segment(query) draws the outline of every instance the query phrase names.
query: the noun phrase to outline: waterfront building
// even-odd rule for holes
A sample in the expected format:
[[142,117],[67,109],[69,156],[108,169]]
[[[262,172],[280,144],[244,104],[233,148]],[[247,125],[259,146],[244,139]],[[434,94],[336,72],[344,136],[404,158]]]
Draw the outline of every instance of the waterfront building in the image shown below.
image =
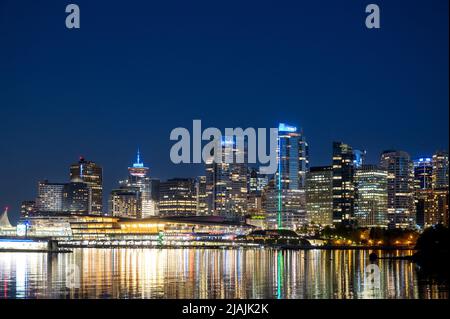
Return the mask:
[[184,178],[173,178],[175,179],[170,179],[165,182],[161,182],[160,187],[160,191],[159,212],[161,216],[193,216],[197,214],[197,199],[196,184],[194,179]]
[[156,195],[152,191],[152,179],[148,176],[149,168],[145,166],[141,159],[140,150],[137,151],[136,162],[132,166],[128,168],[129,175],[127,180],[120,182],[121,189],[131,189],[131,191],[135,191],[137,189],[139,193],[138,195],[140,202],[139,201],[140,210],[139,208],[140,214],[137,218],[145,218],[158,215],[158,200]]
[[356,169],[354,178],[355,184],[355,218],[359,227],[387,227],[388,223],[387,214],[387,203],[388,199],[387,186],[387,171],[380,168],[374,165],[363,165]]
[[309,172],[307,173],[306,186],[306,197],[307,219],[310,224],[325,226],[332,225],[333,221],[333,171],[331,166],[322,166],[320,167],[311,167]]
[[87,161],[81,156],[79,162],[71,165],[70,168],[70,180],[76,179],[80,179],[90,187],[91,191],[91,205],[90,212],[93,214],[103,214],[103,169],[99,165],[91,161]]
[[333,163],[332,167],[333,171],[333,222],[338,223],[351,220],[354,218],[354,200],[355,196],[354,185],[354,166],[355,156],[352,147],[346,144],[339,142],[333,142]]
[[64,185],[63,189],[62,198],[63,196],[62,209],[63,211],[72,214],[78,214],[85,215],[90,214],[91,204],[91,189],[88,184],[84,183],[80,178],[75,178],[69,183]]
[[12,226],[8,216],[8,207],[6,207],[2,214],[1,212],[0,219],[0,236],[15,236],[16,234],[16,227]]
[[46,180],[39,182],[38,187],[38,195],[36,201],[36,208],[38,213],[42,213],[53,212],[53,213],[62,212],[63,208],[63,191],[66,184],[60,183],[51,183]]
[[388,212],[389,226],[392,228],[412,228],[416,226],[416,216],[414,198],[414,170],[413,163],[410,158],[409,154],[403,151],[393,151],[389,150],[383,152],[381,156],[380,167],[388,172]]
[[20,216],[23,217],[27,217],[35,215],[37,213],[36,202],[37,201],[24,201],[21,203],[20,212]]
[[138,188],[126,187],[128,188],[124,188],[113,190],[111,193],[109,201],[110,210],[110,214],[115,217],[131,218],[135,219],[141,217],[141,194]]
[[[236,219],[243,218],[247,211],[247,165],[246,150],[239,149],[236,139],[231,137],[224,137],[216,147],[221,149],[221,157],[215,160],[213,153],[206,161],[206,192],[208,207],[208,215],[222,216],[231,219]],[[238,163],[234,160],[230,164],[226,159],[236,159],[240,156],[244,158],[244,163]]]
[[279,124],[277,157],[278,163],[278,168],[273,181],[269,182],[263,193],[262,200],[262,205],[266,215],[267,223],[267,228],[286,229],[290,229],[295,230],[303,225],[307,223],[306,214],[306,195],[305,191],[306,183],[306,175],[309,170],[309,149],[302,130],[300,130],[296,127],[283,123]]
[[27,237],[50,237],[58,241],[59,246],[66,246],[75,247],[79,246],[98,247],[146,247],[151,246],[160,247],[161,244],[178,246],[182,245],[221,246],[226,245],[223,240],[228,240],[231,247],[234,243],[230,241],[240,235],[247,235],[254,227],[250,225],[232,222],[224,218],[216,216],[190,216],[154,217],[143,219],[134,219],[118,217],[92,215],[88,216],[74,215],[60,215],[56,216],[37,216],[21,220],[20,225],[27,229]]

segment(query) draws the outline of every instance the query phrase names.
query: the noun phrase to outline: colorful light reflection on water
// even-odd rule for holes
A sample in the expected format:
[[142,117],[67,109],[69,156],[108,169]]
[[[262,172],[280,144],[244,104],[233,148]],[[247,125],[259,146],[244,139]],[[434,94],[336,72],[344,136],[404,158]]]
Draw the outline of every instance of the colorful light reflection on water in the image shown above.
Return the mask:
[[[414,263],[404,260],[379,259],[377,264],[381,272],[380,289],[365,290],[364,277],[365,267],[370,263],[368,256],[371,251],[345,250],[317,250],[305,251],[257,249],[77,249],[73,253],[48,255],[39,253],[0,253],[0,298],[190,298],[281,298],[307,299],[324,298],[328,299],[359,298],[448,298],[448,285],[431,280],[420,278]],[[67,278],[74,267],[80,270],[79,288],[67,288]],[[392,256],[411,255],[411,251],[400,251],[386,252],[378,251],[379,256]]]

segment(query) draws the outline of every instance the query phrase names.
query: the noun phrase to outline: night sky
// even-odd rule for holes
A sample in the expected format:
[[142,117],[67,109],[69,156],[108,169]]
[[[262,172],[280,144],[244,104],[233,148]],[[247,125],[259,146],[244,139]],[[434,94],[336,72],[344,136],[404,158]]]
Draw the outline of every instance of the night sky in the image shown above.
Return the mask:
[[[193,119],[201,119],[204,127],[276,127],[278,122],[287,122],[302,127],[310,146],[312,166],[330,164],[332,140],[339,140],[368,151],[368,162],[377,163],[381,150],[401,148],[415,157],[431,155],[436,149],[448,149],[449,84],[448,0],[414,1],[408,0],[378,1],[252,1],[248,0],[224,1],[181,1],[21,0],[0,0],[0,208],[9,205],[17,219],[20,201],[35,198],[38,180],[46,179],[56,182],[68,181],[68,166],[81,155],[104,166],[105,196],[125,176],[139,146],[152,176],[162,178],[196,176],[204,173],[201,165],[172,165],[169,158],[170,130],[180,126],[191,129]],[[376,2],[381,8],[381,30],[370,30],[365,27],[365,5]],[[65,6],[70,3],[79,4],[81,11],[81,30],[70,30],[65,27]]]

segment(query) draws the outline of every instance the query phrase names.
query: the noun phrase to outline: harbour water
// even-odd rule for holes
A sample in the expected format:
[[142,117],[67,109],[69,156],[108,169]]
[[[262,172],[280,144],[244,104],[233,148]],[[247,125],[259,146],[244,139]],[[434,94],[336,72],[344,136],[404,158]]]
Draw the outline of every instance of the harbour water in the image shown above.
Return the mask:
[[[72,253],[57,254],[37,253],[0,253],[0,298],[181,298],[185,299],[206,298],[292,298],[297,299],[392,298],[411,299],[448,298],[448,283],[422,274],[417,265],[407,260],[381,258],[374,263],[380,269],[379,284],[368,288],[365,272],[369,263],[370,250],[306,250],[242,249],[85,249],[74,249]],[[381,257],[389,257],[411,255],[412,251],[375,251]]]

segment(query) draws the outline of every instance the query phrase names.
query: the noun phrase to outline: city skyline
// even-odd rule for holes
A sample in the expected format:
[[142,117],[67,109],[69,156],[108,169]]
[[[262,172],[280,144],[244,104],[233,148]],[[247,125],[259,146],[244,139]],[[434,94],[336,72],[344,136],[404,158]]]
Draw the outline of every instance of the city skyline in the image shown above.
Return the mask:
[[[367,163],[378,163],[381,152],[390,149],[405,150],[414,158],[431,156],[435,151],[448,149],[448,3],[444,1],[428,4],[408,2],[408,14],[404,13],[404,4],[379,1],[383,16],[381,30],[367,30],[364,26],[365,2],[341,5],[330,1],[325,11],[321,5],[290,3],[274,8],[264,2],[239,4],[241,10],[202,1],[173,7],[163,3],[124,7],[110,4],[105,12],[101,3],[79,1],[83,16],[81,30],[69,31],[64,26],[64,9],[54,3],[20,5],[12,2],[2,3],[1,18],[0,83],[4,91],[0,98],[0,116],[4,119],[0,142],[0,174],[7,183],[0,184],[0,206],[11,206],[11,212],[18,213],[20,201],[35,197],[35,188],[39,180],[65,181],[67,164],[82,156],[100,163],[105,171],[104,188],[109,192],[126,173],[126,169],[137,147],[141,147],[151,175],[164,180],[175,177],[193,177],[203,174],[203,165],[172,165],[169,160],[170,132],[176,126],[188,127],[194,118],[202,119],[206,126],[223,127],[273,127],[279,122],[286,121],[302,127],[310,147],[311,166],[331,165],[331,143],[336,140],[367,151]],[[35,27],[12,19],[18,12]]]
[[[358,175],[364,172],[368,169],[377,170],[383,169],[385,158],[385,154],[395,154],[399,153],[408,158],[408,162],[410,166],[408,169],[409,174],[412,174],[410,183],[406,187],[410,188],[410,196],[416,198],[417,194],[417,189],[431,190],[435,188],[430,185],[438,185],[437,187],[445,192],[448,184],[448,151],[438,151],[436,152],[428,158],[411,158],[407,152],[403,151],[389,150],[383,151],[380,155],[379,161],[376,163],[367,162],[364,157],[362,158],[358,158],[358,154],[360,150],[353,149],[348,145],[341,142],[333,142],[333,148],[344,146],[346,151],[349,150],[351,155],[347,155],[345,162],[352,163],[351,172],[349,176],[351,176],[351,185],[353,194],[352,198],[356,199],[356,190],[358,183],[356,179]],[[135,161],[130,161],[131,165],[127,167],[129,175],[129,178],[124,180],[122,179],[115,182],[119,185],[107,190],[101,182],[99,185],[94,185],[94,187],[99,187],[103,190],[102,201],[105,208],[100,213],[112,216],[116,216],[111,209],[110,204],[111,199],[109,195],[113,196],[118,191],[125,191],[124,195],[135,197],[136,205],[141,199],[137,198],[135,192],[136,186],[143,195],[149,192],[143,199],[148,198],[149,202],[146,204],[142,204],[146,207],[147,213],[137,211],[133,214],[138,214],[132,218],[145,218],[145,216],[150,217],[159,215],[164,216],[164,214],[159,212],[158,208],[149,208],[155,205],[150,202],[156,201],[157,206],[160,199],[153,196],[156,196],[151,194],[150,189],[153,189],[152,183],[153,179],[157,181],[158,192],[159,194],[159,184],[167,184],[174,181],[191,181],[193,189],[197,187],[194,182],[204,178],[206,182],[206,187],[204,195],[206,198],[211,196],[212,189],[208,189],[208,180],[211,187],[215,187],[215,183],[219,182],[219,184],[223,183],[226,180],[218,181],[211,180],[208,176],[212,167],[216,167],[217,165],[211,166],[211,163],[203,163],[203,169],[202,174],[186,177],[173,176],[166,179],[162,179],[157,176],[153,176],[147,175],[149,171],[148,165],[145,163],[141,154],[140,148],[137,148],[136,157]],[[342,170],[338,169],[336,172],[332,167],[337,167],[336,164],[333,164],[334,160],[339,158],[339,164],[341,157],[335,158],[333,156],[330,162],[330,166],[318,166],[309,164],[308,148],[308,144],[305,140],[302,133],[301,135],[297,135],[297,128],[295,128],[295,132],[291,133],[280,131],[279,135],[279,139],[283,140],[288,136],[285,134],[293,134],[294,138],[301,137],[297,140],[296,138],[294,145],[300,142],[300,148],[293,148],[294,152],[299,152],[301,155],[299,162],[290,164],[289,155],[286,164],[281,164],[284,169],[282,169],[282,174],[286,174],[285,170],[289,173],[283,177],[283,181],[287,181],[288,185],[294,183],[296,186],[292,189],[305,191],[308,189],[307,185],[307,179],[305,174],[309,174],[311,168],[315,172],[329,168],[331,173],[330,178],[330,183],[333,176],[340,176]],[[54,182],[46,179],[37,182],[38,186],[36,196],[22,200],[19,204],[27,203],[36,200],[35,208],[37,212],[42,212],[46,210],[39,210],[39,204],[40,191],[42,186],[49,186],[49,195],[52,197],[60,193],[61,197],[60,208],[52,208],[51,210],[55,212],[61,212],[65,211],[69,212],[70,210],[64,208],[64,201],[68,201],[62,196],[67,188],[71,189],[79,189],[81,183],[83,183],[87,186],[82,187],[82,192],[85,187],[91,188],[89,185],[90,176],[88,176],[88,181],[84,181],[78,177],[79,174],[74,178],[74,170],[80,171],[80,164],[81,166],[81,172],[83,172],[83,165],[89,164],[89,167],[94,167],[102,173],[103,169],[96,161],[87,160],[83,157],[80,157],[78,162],[70,164],[69,169],[70,173],[67,180]],[[251,176],[257,166],[257,165],[245,163],[243,168],[240,169],[239,175],[244,174],[245,176],[245,181],[240,183],[238,189],[241,189],[241,186],[246,187],[247,191],[244,198],[241,199],[248,202],[253,194]],[[418,183],[423,179],[423,175],[422,170],[418,170],[419,166],[417,163],[427,162],[434,167],[437,165],[441,165],[439,161],[439,156],[445,156],[441,158],[444,167],[444,171],[440,170],[438,166],[434,169],[428,171],[430,181],[428,187],[419,187]],[[336,219],[330,210],[330,216],[326,217],[324,214],[321,218],[329,218],[334,220],[333,223],[339,222],[353,218],[358,218],[353,209],[356,203],[353,199],[350,205],[352,212],[345,216],[343,215]],[[273,188],[275,192],[273,196],[277,197],[279,181],[278,182],[279,177],[278,171],[274,174],[267,175],[263,174],[260,176],[265,176],[268,183],[271,179],[273,182]],[[305,215],[302,217],[309,222],[314,221],[314,218],[310,219],[312,215],[316,215],[320,210],[316,211],[317,206],[312,210],[307,210],[306,205],[311,203],[307,200],[302,206]],[[271,212],[270,206],[262,208],[263,212],[262,213],[268,220],[268,224],[271,224],[270,220],[279,216],[279,210],[274,207],[275,211]],[[205,213],[199,215],[217,215],[221,216],[222,214],[213,207],[215,207],[214,200],[210,203],[207,202],[212,199],[205,199],[205,205],[210,207],[211,211],[205,211]],[[99,214],[100,212],[91,209],[79,212],[73,211],[77,214]],[[250,207],[245,206],[238,215],[248,215]],[[199,214],[198,206],[196,209],[189,212],[190,215],[195,215]],[[302,187],[296,184],[296,179],[304,179]],[[233,209],[224,210],[225,216],[229,214],[233,215]],[[295,175],[290,174],[288,167],[293,165]],[[332,188],[336,186],[334,184],[330,184],[330,191],[329,198],[331,199],[334,195],[332,197]],[[338,200],[332,200],[329,204],[336,205],[341,205]],[[9,215],[12,220],[18,219],[20,217],[10,213]],[[391,171],[386,165],[385,169],[385,173],[378,171],[378,173],[385,174]],[[278,226],[276,226],[277,223],[273,224],[273,227],[278,227],[285,228],[278,222]],[[266,191],[267,196],[270,196],[270,184],[268,189]],[[216,191],[222,193],[225,189],[221,190],[220,186]],[[298,166],[303,165],[306,167],[300,170],[299,171]],[[92,199],[96,196],[90,195],[91,200],[89,205],[92,205]],[[301,145],[306,144],[306,153]],[[218,168],[224,165],[229,165],[220,162]],[[100,172],[100,181],[105,177]],[[282,159],[286,156],[282,148]],[[392,173],[399,171],[393,167]],[[441,174],[445,171],[444,175],[435,175],[434,171],[437,174]],[[234,184],[230,184],[230,187],[234,189]],[[276,216],[269,217],[275,212]],[[295,157],[295,153],[290,155],[291,157]],[[81,199],[77,198],[73,204]],[[394,164],[397,165],[401,165],[402,168],[404,164]],[[58,188],[55,193],[55,187],[59,187]],[[315,201],[312,207],[317,204]],[[119,212],[119,214],[124,213],[127,215],[125,212]],[[415,222],[410,225],[410,226],[414,226]],[[220,196],[225,196],[225,192]],[[309,195],[304,194],[305,198]],[[303,161],[307,164],[301,164]],[[220,173],[222,177],[224,172]],[[285,187],[280,185],[281,189]],[[386,197],[388,193],[386,188]],[[225,203],[228,208],[228,203],[225,202]],[[6,206],[8,209],[12,206]],[[414,217],[417,212],[414,211]],[[387,214],[384,218],[387,220]],[[234,172],[230,169],[230,173]],[[143,185],[142,181],[146,181]],[[277,200],[275,200],[275,206],[276,205]],[[198,201],[196,205],[200,205]],[[117,186],[120,185],[120,190]],[[137,216],[142,213],[142,216]],[[383,217],[376,217],[379,218],[383,219]],[[233,153],[235,151],[233,146]],[[216,172],[212,175],[218,174]],[[299,173],[298,177],[295,176]],[[437,179],[434,181],[431,179]],[[284,185],[287,182],[283,182]],[[55,205],[54,203],[49,205]],[[144,210],[144,207],[140,208]],[[256,215],[260,215],[257,212]],[[130,206],[132,207],[137,208],[134,206]],[[445,186],[438,186],[443,185]]]

